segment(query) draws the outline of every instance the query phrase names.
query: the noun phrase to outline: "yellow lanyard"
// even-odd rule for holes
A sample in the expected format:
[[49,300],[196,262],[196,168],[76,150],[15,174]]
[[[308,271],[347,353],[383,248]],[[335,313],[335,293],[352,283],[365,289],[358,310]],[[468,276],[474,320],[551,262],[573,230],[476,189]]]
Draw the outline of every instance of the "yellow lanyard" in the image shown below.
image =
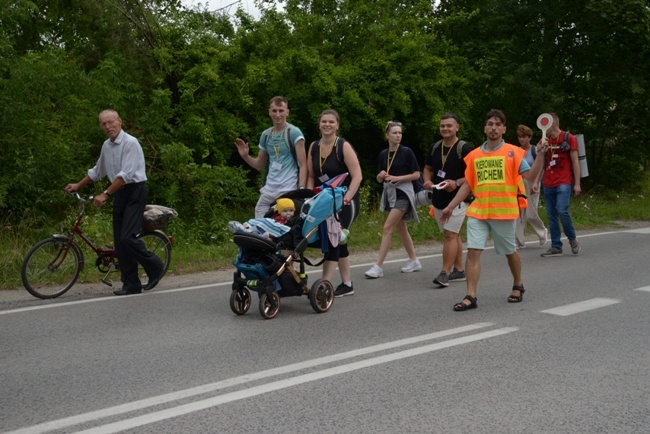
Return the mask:
[[441,149],[441,153],[442,165],[441,170],[443,170],[450,152],[453,149],[457,142],[448,149],[446,156],[444,153],[444,148],[445,148],[444,144],[441,143],[440,147]]
[[279,140],[273,140],[272,142],[272,146],[277,160],[279,161],[280,157],[280,153],[286,127],[282,131]]
[[393,154],[392,159],[390,157],[390,149],[389,152],[387,160],[387,168],[386,173],[389,174],[390,170],[400,145],[398,143],[398,145]]
[[336,145],[337,144],[338,136],[335,136],[335,139],[331,147],[327,153],[327,154],[323,156],[322,153],[322,145],[321,147],[322,141],[319,145],[319,165],[321,176],[323,173],[323,167],[324,163],[329,156]]

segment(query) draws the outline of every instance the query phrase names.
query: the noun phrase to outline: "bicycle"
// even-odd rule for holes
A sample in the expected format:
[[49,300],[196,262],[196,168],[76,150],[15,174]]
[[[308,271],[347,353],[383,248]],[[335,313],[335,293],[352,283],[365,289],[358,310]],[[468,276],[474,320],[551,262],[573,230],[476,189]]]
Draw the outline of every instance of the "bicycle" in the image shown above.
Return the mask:
[[[59,297],[70,289],[75,283],[85,264],[84,254],[75,236],[77,236],[89,246],[97,256],[95,264],[99,271],[105,274],[101,282],[112,287],[112,283],[108,278],[111,273],[120,269],[115,250],[110,244],[107,249],[97,246],[79,226],[85,214],[86,202],[92,201],[92,196],[86,200],[76,193],[70,193],[81,203],[81,209],[77,215],[73,225],[69,232],[62,223],[60,233],[40,241],[31,248],[26,255],[21,266],[21,276],[23,284],[29,293],[38,298],[47,299]],[[164,265],[163,275],[167,272],[170,263],[173,239],[158,229],[147,229],[145,224],[145,229],[136,236],[144,242],[147,249],[158,256]],[[140,265],[138,275],[146,274]],[[165,227],[166,221],[157,227]]]

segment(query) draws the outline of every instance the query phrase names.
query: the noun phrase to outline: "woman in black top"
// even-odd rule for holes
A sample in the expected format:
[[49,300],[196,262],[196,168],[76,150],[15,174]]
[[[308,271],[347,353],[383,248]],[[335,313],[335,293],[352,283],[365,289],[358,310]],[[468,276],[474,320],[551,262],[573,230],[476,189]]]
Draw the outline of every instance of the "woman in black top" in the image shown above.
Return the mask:
[[[307,188],[311,189],[342,173],[349,174],[343,183],[348,189],[343,199],[344,205],[339,214],[339,220],[343,229],[348,229],[358,214],[359,206],[359,196],[358,192],[362,178],[362,173],[356,153],[351,144],[342,138],[338,137],[339,121],[339,114],[334,110],[329,109],[322,112],[319,118],[319,127],[321,134],[321,139],[311,144],[308,153],[308,173]],[[331,280],[335,270],[338,265],[342,283],[335,289],[335,296],[353,295],[354,291],[352,286],[349,255],[347,244],[334,247],[329,244],[323,265],[323,278]]]
[[422,267],[415,253],[415,249],[406,224],[407,220],[418,220],[415,204],[415,194],[414,183],[420,179],[420,169],[415,155],[411,149],[401,145],[402,135],[402,124],[398,122],[388,122],[385,132],[389,147],[380,152],[378,160],[378,174],[376,178],[377,182],[383,183],[383,191],[380,204],[380,211],[389,211],[384,225],[378,260],[364,275],[369,278],[380,278],[384,276],[382,266],[390,248],[392,233],[396,229],[400,236],[405,249],[409,257],[409,262],[400,270],[405,273],[420,271]]

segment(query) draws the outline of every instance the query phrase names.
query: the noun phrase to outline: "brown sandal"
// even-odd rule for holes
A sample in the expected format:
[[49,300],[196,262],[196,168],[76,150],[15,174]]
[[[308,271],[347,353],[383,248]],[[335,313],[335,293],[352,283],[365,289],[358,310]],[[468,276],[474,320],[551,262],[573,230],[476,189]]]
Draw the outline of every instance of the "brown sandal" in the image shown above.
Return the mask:
[[467,300],[471,303],[470,304],[466,304],[461,301],[453,306],[453,310],[456,311],[463,311],[477,308],[477,299],[478,298],[467,295],[468,296],[465,296],[463,300]]
[[523,295],[525,292],[523,285],[514,285],[512,289],[514,291],[520,291],[520,295],[516,296],[514,295],[510,295],[507,300],[510,303],[518,303],[522,301],[523,299]]

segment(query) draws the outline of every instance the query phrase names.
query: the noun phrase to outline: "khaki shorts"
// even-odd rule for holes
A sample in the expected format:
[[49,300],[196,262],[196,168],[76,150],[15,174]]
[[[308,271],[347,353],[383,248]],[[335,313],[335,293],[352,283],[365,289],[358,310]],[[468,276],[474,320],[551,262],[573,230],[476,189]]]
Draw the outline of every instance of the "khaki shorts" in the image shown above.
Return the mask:
[[435,217],[439,228],[441,232],[448,231],[454,233],[459,233],[466,215],[466,212],[468,204],[463,201],[460,205],[453,210],[452,215],[447,222],[443,226],[440,222],[440,217],[442,214],[442,210],[434,207],[435,211]]

